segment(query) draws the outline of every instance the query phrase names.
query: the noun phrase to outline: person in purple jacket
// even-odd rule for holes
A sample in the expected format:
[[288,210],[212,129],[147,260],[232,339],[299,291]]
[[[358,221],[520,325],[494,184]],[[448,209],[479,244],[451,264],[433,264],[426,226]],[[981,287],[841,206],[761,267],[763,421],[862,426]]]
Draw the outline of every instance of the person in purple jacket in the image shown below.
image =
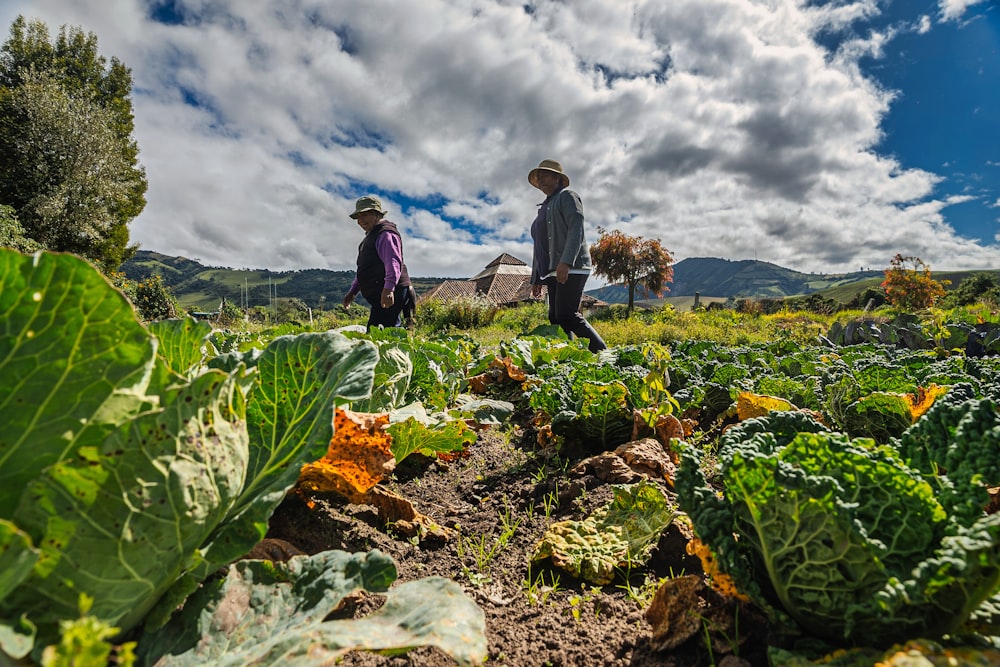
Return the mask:
[[358,292],[372,305],[367,325],[369,330],[374,327],[401,327],[401,314],[406,313],[408,320],[412,318],[415,296],[403,257],[402,240],[396,224],[384,218],[385,211],[379,198],[373,195],[366,195],[356,201],[355,211],[350,215],[366,233],[359,246],[356,276],[342,303],[345,308],[349,307]]

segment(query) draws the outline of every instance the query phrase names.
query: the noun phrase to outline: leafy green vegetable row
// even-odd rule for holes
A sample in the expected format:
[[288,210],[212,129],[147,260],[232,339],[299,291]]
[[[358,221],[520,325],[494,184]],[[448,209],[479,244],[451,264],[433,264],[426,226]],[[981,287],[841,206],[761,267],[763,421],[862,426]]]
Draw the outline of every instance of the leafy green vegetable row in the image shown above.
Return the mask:
[[[298,479],[302,464],[322,457],[331,439],[334,406],[370,397],[379,356],[375,343],[329,332],[277,337],[261,350],[217,356],[210,347],[208,325],[171,320],[143,328],[126,299],[87,263],[71,255],[41,253],[31,256],[0,248],[0,375],[6,387],[0,394],[0,614],[0,653],[38,660],[43,648],[56,642],[62,621],[77,618],[81,606],[106,626],[118,627],[124,635],[142,630],[137,652],[142,663],[205,664],[194,657],[220,628],[205,623],[228,583],[189,597],[213,573],[246,554],[264,536],[271,513]],[[465,664],[485,656],[483,612],[454,585],[430,582],[411,596],[429,602],[410,611],[426,620],[427,637],[399,639],[405,642],[436,642]],[[239,664],[299,653],[319,641],[333,657],[343,646],[399,649],[416,644],[395,644],[388,633],[366,640],[348,624],[329,627],[319,622],[329,609],[319,605],[310,632],[241,648]],[[443,621],[435,609],[457,608],[462,607],[461,645],[457,636],[433,637]],[[360,586],[383,590],[389,582],[384,556],[361,559],[381,572],[370,584],[361,580],[337,590],[341,596]],[[333,555],[290,566],[310,571],[338,562],[333,576],[358,569],[358,563]],[[320,583],[307,576],[289,598],[307,596]],[[230,576],[244,577],[262,566],[229,569]],[[273,610],[255,609],[245,612],[281,617]],[[219,646],[241,640],[231,634]]]

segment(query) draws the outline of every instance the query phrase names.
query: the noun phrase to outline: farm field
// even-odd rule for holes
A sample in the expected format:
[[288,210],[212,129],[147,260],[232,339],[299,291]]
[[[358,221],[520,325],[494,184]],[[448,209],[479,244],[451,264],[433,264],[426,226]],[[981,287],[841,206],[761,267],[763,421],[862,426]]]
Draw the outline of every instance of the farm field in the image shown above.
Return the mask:
[[401,330],[230,330],[191,320],[139,323],[129,303],[86,263],[68,255],[0,253],[1,375],[17,382],[0,405],[7,428],[0,438],[0,547],[0,648],[14,664],[40,664],[42,652],[79,651],[82,636],[100,664],[136,652],[137,664],[544,665],[906,665],[914,653],[928,664],[996,664],[1000,657],[1000,502],[1000,325],[981,309],[922,318],[906,313],[836,322],[820,337],[777,334],[771,339],[628,340],[598,355],[544,327],[485,345],[462,333],[428,337]]

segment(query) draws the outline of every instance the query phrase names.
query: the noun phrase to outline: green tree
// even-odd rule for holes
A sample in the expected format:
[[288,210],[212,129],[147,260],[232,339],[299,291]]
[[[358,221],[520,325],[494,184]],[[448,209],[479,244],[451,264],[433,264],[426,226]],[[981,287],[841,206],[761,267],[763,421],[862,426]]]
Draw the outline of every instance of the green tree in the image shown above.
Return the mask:
[[13,208],[5,205],[0,205],[0,247],[10,248],[27,253],[40,249],[39,244],[26,236]]
[[146,176],[138,161],[138,146],[132,135],[131,72],[115,58],[110,64],[98,53],[96,35],[64,26],[53,44],[45,23],[17,18],[12,25],[9,39],[0,49],[0,203],[12,206],[26,236],[51,250],[75,252],[111,272],[133,255],[137,247],[129,245],[128,225],[145,207]]
[[939,298],[945,294],[945,285],[949,283],[932,279],[930,267],[917,257],[905,256],[897,253],[890,262],[890,267],[884,271],[885,278],[881,284],[885,292],[887,302],[894,307],[905,310],[923,309],[933,306]]
[[658,239],[645,239],[640,236],[629,236],[618,230],[610,231],[599,229],[600,237],[597,242],[591,245],[590,252],[595,274],[604,276],[614,283],[622,282],[628,289],[628,314],[632,313],[634,306],[634,298],[637,287],[642,287],[647,294],[652,293],[659,297],[673,277],[673,257]]
[[967,306],[979,302],[1000,303],[1000,283],[995,273],[983,272],[978,272],[963,280],[941,300],[941,305],[947,307]]

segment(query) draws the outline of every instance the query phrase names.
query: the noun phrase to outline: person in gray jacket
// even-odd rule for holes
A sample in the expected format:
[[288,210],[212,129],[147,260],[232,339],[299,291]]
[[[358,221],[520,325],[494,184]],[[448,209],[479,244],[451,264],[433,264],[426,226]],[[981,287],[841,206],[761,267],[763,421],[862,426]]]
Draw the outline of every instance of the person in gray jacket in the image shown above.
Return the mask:
[[563,171],[561,164],[554,160],[542,160],[538,167],[529,171],[528,182],[546,195],[531,226],[531,235],[534,243],[531,280],[532,296],[541,297],[543,285],[548,290],[549,323],[558,325],[569,335],[589,339],[589,350],[596,353],[606,348],[606,343],[580,312],[584,287],[591,270],[591,260],[585,237],[583,207],[580,197],[576,192],[568,189],[570,179]]

